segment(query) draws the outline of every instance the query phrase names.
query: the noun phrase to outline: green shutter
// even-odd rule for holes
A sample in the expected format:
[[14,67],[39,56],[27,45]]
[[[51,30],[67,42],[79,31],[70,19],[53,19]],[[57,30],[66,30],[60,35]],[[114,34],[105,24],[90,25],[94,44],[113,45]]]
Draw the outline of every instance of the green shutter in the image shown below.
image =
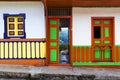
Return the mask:
[[57,29],[55,28],[50,28],[50,39],[52,40],[53,39],[57,39]]
[[50,61],[56,61],[57,53],[57,51],[55,50],[50,50]]
[[105,28],[105,37],[109,37],[109,28]]

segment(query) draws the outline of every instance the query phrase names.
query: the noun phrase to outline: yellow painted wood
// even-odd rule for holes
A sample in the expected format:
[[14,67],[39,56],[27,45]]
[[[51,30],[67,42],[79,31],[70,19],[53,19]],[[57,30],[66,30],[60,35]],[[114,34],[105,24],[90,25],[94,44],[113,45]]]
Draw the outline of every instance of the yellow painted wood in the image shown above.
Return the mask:
[[21,55],[22,53],[21,48],[22,50],[22,46],[21,42],[18,42],[18,58],[19,58],[23,57]]
[[46,59],[46,43],[44,43],[44,56]]
[[43,56],[45,59],[46,55],[46,43],[43,43]]
[[1,42],[1,58],[4,58],[4,44],[5,43]]
[[14,58],[17,58],[17,42],[14,42]]
[[32,57],[30,55],[30,42],[27,42],[27,58],[28,58]]
[[8,42],[5,42],[5,58],[8,58]]
[[40,54],[41,58],[44,58],[45,56],[45,45],[42,41],[40,44]]
[[32,58],[35,58],[35,46],[34,42],[31,43],[32,47]]
[[24,41],[22,44],[22,52],[23,58],[26,58],[26,43]]
[[42,50],[43,52],[42,48],[42,44],[44,43],[40,42],[40,58],[42,58]]
[[9,58],[13,58],[12,53],[13,55],[12,51],[13,53],[12,42],[10,42],[9,45]]
[[[10,36],[9,33],[9,31],[14,31],[15,33],[15,35],[13,36],[20,36],[20,35],[18,35],[18,31],[24,31],[21,29],[22,30],[18,30],[18,24],[23,24],[23,22],[18,22],[18,18],[24,18],[21,16],[11,16],[9,17],[7,17],[7,35]],[[16,28],[14,30],[10,30],[9,28],[9,24],[14,24],[14,28]],[[14,18],[14,22],[9,22],[9,20],[10,18]],[[21,37],[22,36],[23,36],[22,34]]]
[[39,53],[40,52],[39,49],[39,42],[36,42],[36,58],[40,58]]
[[42,43],[42,58],[45,58],[46,56],[46,43]]

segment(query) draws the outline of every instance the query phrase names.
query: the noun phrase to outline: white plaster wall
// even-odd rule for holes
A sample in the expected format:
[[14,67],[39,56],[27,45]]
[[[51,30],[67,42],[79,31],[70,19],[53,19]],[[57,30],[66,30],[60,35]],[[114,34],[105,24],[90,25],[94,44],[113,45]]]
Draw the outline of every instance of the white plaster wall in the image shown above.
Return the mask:
[[44,6],[42,2],[41,1],[33,2],[29,2],[21,1],[23,2],[18,1],[20,2],[0,2],[0,38],[3,38],[4,28],[4,24],[3,15],[4,13],[13,14],[25,13],[26,15],[25,25],[26,33],[26,37],[29,38],[45,38],[45,21],[44,10]]
[[91,45],[91,17],[115,17],[115,45],[116,45],[120,44],[120,9],[119,7],[115,8],[97,8],[99,7],[95,8],[85,8],[77,7],[73,7],[73,13],[72,11],[73,16],[72,14],[73,18],[73,31],[72,29],[73,33],[73,45]]

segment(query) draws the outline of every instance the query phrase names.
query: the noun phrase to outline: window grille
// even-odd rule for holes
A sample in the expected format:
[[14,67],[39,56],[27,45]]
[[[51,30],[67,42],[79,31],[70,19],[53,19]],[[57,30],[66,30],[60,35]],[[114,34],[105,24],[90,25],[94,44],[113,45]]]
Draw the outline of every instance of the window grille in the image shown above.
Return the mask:
[[51,16],[70,16],[71,14],[71,8],[48,8],[48,15]]

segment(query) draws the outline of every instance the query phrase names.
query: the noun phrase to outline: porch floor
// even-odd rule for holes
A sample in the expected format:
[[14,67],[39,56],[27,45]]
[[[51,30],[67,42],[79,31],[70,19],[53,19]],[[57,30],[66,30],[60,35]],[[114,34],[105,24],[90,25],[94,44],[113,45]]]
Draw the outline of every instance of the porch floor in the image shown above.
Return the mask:
[[1,63],[0,68],[0,74],[1,76],[1,72],[7,72],[24,73],[31,74],[29,75],[34,76],[40,74],[54,74],[69,75],[76,75],[74,76],[83,75],[94,75],[95,77],[96,78],[100,78],[100,80],[102,76],[102,78],[105,77],[117,77],[117,79],[119,78],[120,80],[120,68],[95,68],[79,67],[75,67],[61,66],[57,67],[59,66],[31,66],[15,65],[4,65],[6,64],[2,65]]

